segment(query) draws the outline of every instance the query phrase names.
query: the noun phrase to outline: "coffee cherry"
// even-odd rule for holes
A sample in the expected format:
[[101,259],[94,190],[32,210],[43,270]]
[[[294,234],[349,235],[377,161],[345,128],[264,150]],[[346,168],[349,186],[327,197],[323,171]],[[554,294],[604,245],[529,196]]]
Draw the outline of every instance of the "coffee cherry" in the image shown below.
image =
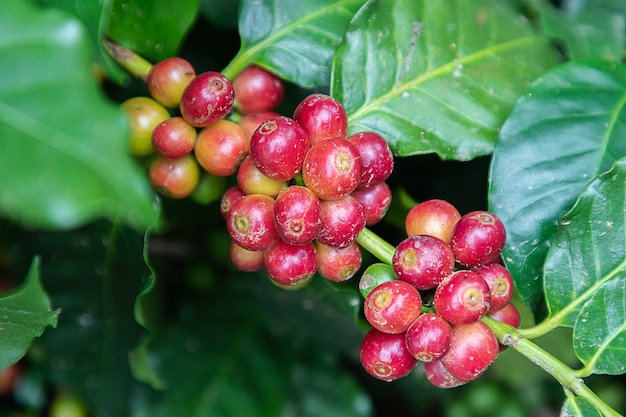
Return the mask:
[[479,274],[483,278],[490,288],[490,312],[496,311],[502,308],[509,303],[513,294],[514,285],[512,277],[506,267],[498,263],[493,263],[475,269],[475,272]]
[[436,289],[433,301],[435,309],[439,315],[447,321],[456,325],[468,324],[476,321],[483,317],[488,312],[490,303],[490,291],[487,284],[480,275],[472,271],[464,270],[460,270],[455,272],[440,283]]
[[190,124],[196,127],[205,127],[223,118],[231,111],[234,100],[234,91],[231,82],[220,73],[210,71],[199,74],[191,80],[183,92],[180,103],[180,111],[184,119]]
[[491,213],[486,211],[473,211],[462,216],[456,224],[450,243],[458,262],[469,267],[475,267],[495,262],[500,256],[506,240],[506,232],[503,224],[498,217]]
[[302,168],[302,177],[306,186],[311,189],[322,199],[335,199],[352,193],[359,183],[362,171],[358,150],[346,139],[337,137],[321,141],[313,144],[306,154]]
[[264,194],[275,198],[281,191],[287,187],[287,182],[285,181],[269,178],[257,169],[250,156],[246,156],[241,163],[236,175],[238,186],[243,190],[245,194],[253,194],[255,193]]
[[453,271],[455,264],[454,256],[449,246],[440,239],[430,236],[419,235],[408,237],[397,245],[392,260],[392,265],[395,273],[399,279],[406,281],[414,285],[421,290],[425,290],[434,288],[446,277]]
[[244,131],[240,126],[235,123],[228,120],[220,120],[204,128],[198,133],[194,150],[195,156],[202,167],[208,172],[214,175],[221,176],[228,176],[234,174],[237,170],[241,162],[249,152],[249,143]]
[[441,360],[443,366],[448,370],[450,374],[459,379],[465,381],[470,381],[475,379],[479,376],[494,362],[498,355],[499,351],[499,345],[497,339],[489,327],[480,321],[474,323],[452,327],[451,338],[451,344],[447,354]]
[[168,159],[158,155],[150,163],[148,171],[148,177],[153,187],[161,194],[171,198],[180,199],[189,196],[194,190],[198,183],[200,175],[200,170],[196,161],[192,155],[187,155],[177,159]]
[[407,214],[405,218],[405,228],[408,236],[419,235],[427,235],[437,237],[449,244],[456,224],[461,217],[457,209],[447,201],[438,199],[432,199],[423,202],[412,207]]
[[363,189],[357,189],[351,193],[351,196],[355,198],[361,205],[363,208],[366,220],[366,226],[371,226],[380,222],[386,214],[391,204],[392,198],[392,193],[390,188],[386,182],[382,182]]
[[440,360],[449,350],[451,337],[451,327],[449,323],[436,313],[424,313],[415,320],[408,329],[406,333],[406,339],[407,349],[416,359],[424,362],[428,362]]
[[321,219],[321,207],[319,199],[312,191],[305,187],[294,185],[285,189],[277,196],[274,208],[274,217],[277,232],[282,239],[292,244],[305,244],[314,240],[322,226]]
[[238,123],[244,130],[246,132],[246,136],[250,139],[258,127],[264,122],[271,119],[274,119],[280,116],[280,114],[272,111],[265,111],[267,112],[249,113],[243,114],[239,120]]
[[195,76],[195,71],[191,64],[183,58],[177,57],[172,57],[155,63],[151,68],[146,78],[146,83],[152,97],[158,102],[164,106],[174,108],[179,105],[183,91]]
[[384,181],[390,176],[393,170],[394,162],[393,155],[389,146],[385,139],[377,133],[369,131],[354,134],[347,137],[347,140],[351,142],[357,149],[361,157],[362,173],[358,188],[366,188]]
[[230,258],[234,266],[239,270],[245,272],[253,272],[262,270],[264,267],[264,259],[265,251],[250,251],[241,247],[234,242],[231,242],[229,252]]
[[146,97],[134,97],[121,102],[121,107],[128,117],[130,125],[130,134],[128,146],[130,154],[136,156],[147,156],[154,152],[152,144],[152,134],[155,128],[161,123],[170,117],[169,112],[161,105],[154,100]]
[[187,155],[193,151],[196,140],[196,129],[187,123],[183,118],[177,117],[172,117],[167,119],[155,127],[152,134],[152,145],[156,152],[168,159],[175,159]]
[[359,290],[363,298],[366,298],[370,292],[380,284],[397,279],[391,266],[383,263],[374,263],[367,267],[363,273],[359,281]]
[[313,243],[309,243],[302,245],[293,245],[281,240],[267,250],[265,254],[265,267],[270,278],[276,283],[285,287],[296,287],[300,288],[302,284],[309,281],[315,273],[317,268],[317,262],[315,250]]
[[325,139],[339,137],[344,138],[347,131],[347,118],[345,110],[339,101],[325,94],[316,93],[306,97],[299,103],[294,112],[293,118],[302,126],[307,133],[312,144],[316,143]]
[[284,116],[280,116],[276,118],[268,120],[262,123],[253,134],[250,140],[250,154],[257,168],[268,177],[283,180],[290,180],[301,171],[303,161],[310,144],[306,133],[294,120]]
[[414,368],[417,362],[413,356],[407,351],[405,343],[405,337],[403,333],[395,334],[384,333],[372,327],[365,336],[361,344],[360,351],[360,362],[367,373],[378,379],[389,382],[407,376]]
[[232,204],[227,216],[227,228],[229,235],[234,242],[245,249],[252,251],[260,251],[265,250],[280,240],[274,226],[273,211],[274,199],[266,195],[258,194],[250,194],[239,199]]
[[445,389],[457,387],[466,384],[468,381],[463,381],[455,377],[448,371],[440,360],[437,361],[425,362],[424,365],[425,376],[430,383],[436,387]]
[[355,242],[343,248],[337,248],[325,245],[317,241],[315,243],[317,258],[318,273],[325,278],[335,282],[340,282],[348,280],[354,276],[361,266],[362,260],[362,254],[359,245]]
[[[496,320],[509,325],[515,328],[519,328],[521,323],[521,318],[520,313],[516,306],[512,303],[508,303],[508,304],[496,311],[490,312],[489,311],[488,315]],[[499,343],[499,347],[500,351],[505,350],[508,346]]]
[[422,302],[420,294],[416,288],[409,283],[399,280],[395,280],[382,283],[371,291],[365,299],[364,308],[364,313],[367,320],[373,327],[383,332],[390,333],[405,333],[409,327],[418,317],[421,313]]
[[232,83],[235,95],[235,105],[241,113],[247,113],[262,112],[272,110],[279,104],[283,97],[284,93],[284,85],[282,79],[262,68],[255,65],[251,65],[243,70],[233,79]]
[[359,234],[365,226],[365,217],[362,206],[351,195],[347,195],[339,199],[333,200],[320,200],[320,217],[322,225],[316,239],[323,244],[334,247],[345,247],[354,242]]
[[226,220],[229,211],[233,203],[247,194],[238,186],[230,186],[223,194],[220,203],[220,212],[223,218]]

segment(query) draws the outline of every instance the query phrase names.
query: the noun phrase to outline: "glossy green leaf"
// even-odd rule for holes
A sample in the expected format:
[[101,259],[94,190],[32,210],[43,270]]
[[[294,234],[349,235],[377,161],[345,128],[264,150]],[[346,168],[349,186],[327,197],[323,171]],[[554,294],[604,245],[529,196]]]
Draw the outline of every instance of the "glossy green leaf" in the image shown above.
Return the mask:
[[121,109],[104,97],[91,73],[91,59],[86,35],[79,23],[57,10],[42,11],[23,2],[1,2],[0,10],[0,55],[12,58],[0,60],[0,172],[3,180],[0,184],[0,214],[31,227],[54,228],[71,228],[102,216],[122,219],[136,227],[143,228],[157,223],[157,214],[153,206],[153,194],[146,177],[127,152],[128,123]]
[[116,417],[129,415],[133,396],[137,383],[131,374],[128,354],[139,342],[144,331],[134,319],[135,300],[150,275],[142,258],[143,236],[133,230],[101,221],[73,231],[59,233],[25,232],[16,243],[16,262],[35,253],[40,254],[42,262],[41,275],[53,304],[62,310],[57,328],[36,340],[36,351],[45,358],[44,369],[47,380],[56,387],[62,387],[86,400],[97,417]]
[[574,328],[574,348],[587,373],[621,374],[625,372],[626,354],[624,348],[626,341],[626,158],[616,163],[613,169],[601,175],[586,188],[572,210],[564,216],[560,223],[557,234],[547,255],[544,274],[544,285],[549,314],[548,324]]
[[103,67],[109,78],[120,82],[128,76],[114,61],[108,53],[103,49],[104,32],[108,24],[112,4],[112,0],[84,1],[78,2],[74,0],[35,0],[36,3],[44,7],[54,7],[62,9],[73,15],[82,22],[89,36],[91,42],[94,60]]
[[358,8],[363,4],[365,0],[243,0],[240,11],[239,26],[241,41],[241,49],[233,60],[222,73],[231,79],[249,64],[258,64],[270,70],[282,78],[307,88],[329,86],[331,61],[336,49],[340,44],[349,22]]
[[558,67],[538,80],[516,106],[502,129],[491,163],[489,199],[491,210],[502,219],[507,229],[508,239],[504,252],[504,258],[513,275],[522,298],[529,307],[536,310],[542,301],[543,285],[540,277],[547,250],[558,227],[558,221],[572,206],[585,185],[600,173],[611,168],[614,162],[626,154],[626,65],[572,62]]
[[582,10],[563,10],[548,2],[541,2],[538,9],[542,30],[550,37],[563,46],[565,53],[570,60],[593,58],[599,58],[609,61],[621,61],[626,52],[626,13],[621,15],[606,7],[599,7],[589,4]]
[[519,96],[535,78],[555,64],[555,56],[547,39],[535,33],[530,23],[506,2],[495,0],[418,0],[383,0],[368,2],[358,13],[348,29],[345,42],[337,52],[333,65],[331,94],[344,104],[348,114],[351,132],[373,130],[386,137],[396,155],[405,156],[416,154],[435,153],[445,159],[467,160],[492,152],[499,129]]
[[564,403],[560,413],[560,417],[602,417],[602,414],[590,403],[586,399],[578,397],[574,397],[572,398],[568,398],[565,403]]
[[115,41],[154,62],[176,55],[177,51],[192,25],[197,17],[200,0],[178,0],[174,2],[167,0],[111,0],[113,3],[106,33]]
[[47,326],[56,327],[60,310],[53,310],[49,298],[44,289],[40,280],[40,259],[34,258],[24,284],[10,292],[0,295],[0,370],[15,363],[27,353],[34,339],[42,335]]

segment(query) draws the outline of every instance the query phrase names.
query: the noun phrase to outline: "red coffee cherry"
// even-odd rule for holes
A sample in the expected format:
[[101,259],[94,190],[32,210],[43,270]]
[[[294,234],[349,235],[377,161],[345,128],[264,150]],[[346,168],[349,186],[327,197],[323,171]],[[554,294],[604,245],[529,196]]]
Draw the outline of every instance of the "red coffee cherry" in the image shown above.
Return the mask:
[[184,119],[193,126],[198,127],[205,127],[223,118],[231,111],[234,100],[234,91],[231,82],[224,76],[220,73],[210,71],[199,74],[191,80],[183,92],[180,103],[180,111]]
[[238,123],[244,130],[246,132],[246,136],[250,139],[258,127],[264,122],[268,120],[277,118],[277,117],[281,116],[280,114],[272,111],[266,111],[268,112],[249,113],[243,114],[240,119]]
[[293,244],[303,244],[311,242],[315,239],[321,228],[321,207],[319,199],[312,191],[305,187],[294,185],[285,189],[277,196],[274,208],[274,216],[277,232],[282,239]]
[[280,240],[274,226],[273,211],[274,199],[266,195],[260,194],[252,194],[242,197],[233,203],[227,215],[227,228],[229,235],[234,242],[245,249],[252,251],[260,251],[265,250]]
[[412,355],[418,360],[425,362],[430,362],[440,360],[449,350],[451,338],[451,327],[449,323],[436,313],[425,313],[421,315],[411,324],[406,333],[406,340],[407,348]]
[[451,343],[449,351],[441,360],[442,364],[449,372],[452,376],[464,381],[470,381],[475,379],[479,376],[494,362],[498,355],[499,351],[499,344],[497,339],[489,327],[480,321],[465,325],[452,326]]
[[494,312],[502,308],[509,303],[512,297],[514,289],[514,285],[512,277],[506,267],[498,263],[493,263],[475,269],[475,272],[479,274],[483,278],[490,288],[490,312]]
[[416,236],[410,236],[398,244],[394,253],[392,260],[392,264],[394,271],[399,279],[406,281],[414,285],[420,290],[425,290],[434,288],[446,277],[453,271],[455,264],[454,256],[449,246],[440,239],[431,236],[420,235]]
[[339,101],[325,94],[316,93],[306,97],[299,103],[294,112],[293,118],[302,126],[307,133],[312,144],[326,139],[338,137],[344,138],[347,131],[347,118],[345,110]]
[[389,382],[403,377],[409,374],[414,368],[417,362],[413,356],[407,351],[405,343],[405,337],[403,333],[395,334],[384,333],[372,327],[368,332],[363,339],[360,350],[360,362],[367,373],[378,379]]
[[231,242],[229,253],[233,265],[239,270],[245,272],[253,272],[262,270],[264,267],[264,259],[265,251],[250,251],[241,247],[234,242]]
[[391,175],[394,165],[393,155],[389,146],[385,139],[377,133],[369,131],[354,134],[347,137],[347,140],[353,144],[357,149],[361,157],[362,173],[358,188],[366,188],[375,185],[384,181]]
[[270,119],[262,123],[253,134],[250,140],[250,154],[257,168],[268,177],[283,180],[290,180],[301,171],[304,159],[310,144],[306,133],[294,120],[284,116],[280,116],[274,119]]
[[362,206],[351,195],[347,195],[339,199],[333,200],[320,200],[321,228],[316,238],[323,244],[334,247],[346,247],[356,240],[358,234],[362,231],[365,226],[365,217]]
[[337,137],[318,142],[313,144],[306,154],[302,168],[302,177],[306,186],[311,189],[322,199],[336,199],[352,193],[358,185],[361,177],[362,169],[358,150],[346,139]]
[[294,245],[280,240],[266,251],[265,256],[265,267],[271,280],[283,287],[299,288],[310,280],[316,272],[317,266],[317,262],[315,250],[313,243],[309,243],[302,245]]
[[177,57],[172,57],[155,63],[151,68],[146,78],[146,83],[152,97],[158,102],[164,106],[172,108],[178,107],[184,90],[195,76],[195,71],[191,64],[183,58]]
[[456,224],[450,244],[457,261],[462,264],[469,267],[476,267],[494,262],[498,260],[500,256],[506,240],[506,232],[503,224],[498,217],[491,213],[486,211],[473,211],[462,216]]
[[244,131],[240,126],[235,123],[228,120],[220,120],[204,128],[198,133],[194,150],[195,156],[201,166],[208,172],[214,175],[223,177],[233,175],[237,170],[241,162],[246,156],[249,150],[249,143]]
[[468,324],[476,321],[483,317],[488,312],[490,304],[490,291],[487,284],[480,275],[472,271],[464,270],[460,270],[455,272],[439,284],[435,291],[433,304],[438,314],[447,321],[456,325]]
[[433,385],[439,388],[443,388],[444,389],[457,387],[466,384],[468,381],[463,381],[455,377],[448,371],[440,360],[439,361],[425,362],[424,365],[424,369],[427,380]]
[[318,272],[321,276],[335,282],[341,282],[352,278],[361,266],[362,260],[362,253],[359,245],[355,242],[343,248],[337,248],[325,245],[316,240],[315,244],[317,256]]
[[363,189],[357,189],[350,194],[362,205],[366,220],[366,226],[371,226],[380,222],[386,214],[391,204],[392,198],[392,191],[386,182],[382,182]]
[[177,159],[168,159],[158,155],[150,162],[148,173],[149,178],[152,185],[160,194],[171,198],[180,199],[189,196],[195,189],[199,181],[200,175],[200,170],[196,161],[192,155],[187,155]]
[[370,292],[365,300],[364,307],[364,313],[367,320],[373,327],[383,332],[390,333],[405,333],[409,327],[418,317],[421,313],[422,301],[419,291],[413,286],[405,281],[397,280],[393,280],[381,284]]
[[284,84],[281,78],[262,68],[255,65],[251,65],[243,70],[233,79],[232,83],[235,94],[235,105],[241,113],[250,113],[270,111],[276,107],[282,99],[284,94]]
[[152,134],[152,143],[155,151],[164,157],[170,159],[176,159],[186,155],[192,152],[194,148],[196,140],[196,129],[190,125],[181,117],[172,117],[167,119],[155,127]]
[[220,212],[225,221],[232,205],[236,201],[247,194],[238,186],[230,186],[223,194],[220,203]]
[[456,224],[461,217],[457,209],[447,201],[438,199],[431,199],[416,205],[410,209],[405,218],[405,228],[408,236],[419,235],[427,235],[437,237],[449,244]]

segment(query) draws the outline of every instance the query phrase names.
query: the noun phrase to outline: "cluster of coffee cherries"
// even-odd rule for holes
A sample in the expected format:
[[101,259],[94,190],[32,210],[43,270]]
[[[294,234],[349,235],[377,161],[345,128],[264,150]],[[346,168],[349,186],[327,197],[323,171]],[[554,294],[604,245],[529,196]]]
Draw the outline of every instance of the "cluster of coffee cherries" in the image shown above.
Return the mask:
[[511,301],[514,285],[511,275],[501,262],[501,252],[506,240],[505,228],[499,218],[487,211],[473,211],[462,216],[453,205],[443,200],[433,199],[414,206],[405,219],[407,238],[396,246],[391,264],[373,264],[364,271],[359,283],[359,288],[364,298],[364,315],[372,327],[362,341],[360,357],[364,369],[373,376],[384,381],[391,381],[407,375],[419,364],[423,364],[424,375],[433,385],[443,388],[455,387],[477,378],[488,368],[505,346],[501,345],[492,331],[481,319],[487,315],[514,327],[519,327],[520,321],[519,311]]
[[306,96],[297,105],[291,118],[274,111],[284,95],[284,84],[280,78],[256,65],[246,68],[231,81],[218,72],[207,72],[196,75],[191,65],[182,58],[175,57],[156,63],[145,79],[152,97],[134,97],[121,104],[131,119],[131,153],[138,156],[153,155],[148,170],[151,183],[161,194],[175,198],[188,197],[197,186],[201,175],[232,178],[237,182],[223,192],[220,207],[231,241],[230,256],[234,265],[243,272],[265,269],[274,283],[285,288],[299,288],[308,282],[316,273],[335,282],[350,279],[361,268],[362,256],[356,238],[364,227],[373,225],[383,218],[391,202],[391,191],[386,182],[393,169],[394,159],[386,140],[377,133],[369,131],[347,135],[347,114],[340,102],[325,94],[317,93]]

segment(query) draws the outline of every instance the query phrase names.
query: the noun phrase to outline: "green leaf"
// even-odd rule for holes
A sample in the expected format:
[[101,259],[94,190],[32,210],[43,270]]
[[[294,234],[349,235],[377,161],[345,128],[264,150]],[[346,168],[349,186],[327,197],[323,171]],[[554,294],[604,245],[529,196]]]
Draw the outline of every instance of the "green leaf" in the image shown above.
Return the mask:
[[102,216],[121,219],[138,228],[154,225],[158,219],[153,204],[153,193],[145,176],[127,152],[128,123],[122,110],[104,97],[91,72],[91,58],[86,35],[79,23],[57,10],[42,11],[23,2],[1,2],[0,9],[0,54],[5,58],[0,61],[0,149],[0,174],[4,180],[0,184],[0,213],[30,227],[55,228],[71,228]]
[[535,78],[555,64],[554,52],[546,38],[535,33],[530,23],[507,3],[496,0],[472,0],[383,0],[368,2],[353,19],[346,34],[346,41],[337,52],[333,66],[331,92],[346,108],[351,132],[373,130],[386,137],[396,155],[405,156],[416,154],[435,153],[445,159],[467,160],[492,152],[499,129],[519,96]]
[[37,352],[46,359],[43,365],[47,381],[59,389],[74,393],[88,402],[96,417],[116,417],[129,415],[136,382],[131,373],[128,356],[130,351],[138,344],[143,330],[134,319],[135,300],[150,275],[142,258],[143,236],[133,230],[101,221],[70,232],[39,233],[25,232],[16,243],[16,262],[35,253],[41,254],[42,264],[41,274],[54,305],[63,310],[55,332],[47,332],[37,342]]
[[601,175],[586,188],[572,210],[563,217],[556,236],[546,258],[544,277],[544,283],[549,315],[546,327],[565,326],[574,328],[574,350],[585,367],[585,374],[596,373],[621,374],[625,372],[626,354],[624,347],[626,341],[626,158],[616,163],[613,169]]
[[13,291],[0,295],[0,370],[5,368],[15,363],[27,353],[34,339],[42,335],[47,326],[56,327],[60,310],[51,310],[51,303],[40,281],[40,259],[34,258],[24,284]]
[[307,88],[328,86],[330,81],[330,70],[333,54],[342,41],[344,33],[351,18],[365,0],[243,0],[240,11],[239,26],[241,41],[241,48],[237,55],[223,71],[224,75],[231,79],[250,64],[257,64],[271,71],[286,80]]
[[114,61],[103,47],[104,32],[108,23],[112,1],[106,0],[78,2],[74,0],[35,0],[35,3],[47,7],[57,7],[70,13],[82,22],[89,36],[94,54],[94,60],[103,67],[109,77],[115,81],[120,82],[128,76]]
[[221,27],[229,27],[236,28],[238,21],[238,15],[240,4],[240,0],[231,0],[227,1],[219,0],[201,0],[200,7],[200,12],[204,18],[205,18],[214,25]]
[[626,14],[620,15],[609,9],[588,4],[587,9],[575,11],[560,9],[548,2],[541,2],[538,10],[542,29],[547,35],[563,45],[567,56],[571,60],[591,58],[598,58],[609,61],[619,62],[626,54]]
[[114,41],[155,62],[175,55],[197,16],[200,0],[178,0],[174,2],[167,0],[111,0],[113,1],[107,33]]
[[626,66],[592,62],[573,62],[559,66],[535,82],[516,106],[502,129],[491,163],[489,201],[491,210],[502,219],[507,229],[507,244],[503,252],[506,263],[513,275],[522,299],[533,310],[542,303],[543,289],[541,274],[547,250],[558,227],[558,220],[569,210],[584,187],[598,174],[611,168],[614,162],[626,154],[626,126],[623,121],[626,117]]
[[586,399],[578,397],[574,397],[572,398],[568,398],[563,405],[559,416],[564,417],[602,417],[602,414],[590,403]]

